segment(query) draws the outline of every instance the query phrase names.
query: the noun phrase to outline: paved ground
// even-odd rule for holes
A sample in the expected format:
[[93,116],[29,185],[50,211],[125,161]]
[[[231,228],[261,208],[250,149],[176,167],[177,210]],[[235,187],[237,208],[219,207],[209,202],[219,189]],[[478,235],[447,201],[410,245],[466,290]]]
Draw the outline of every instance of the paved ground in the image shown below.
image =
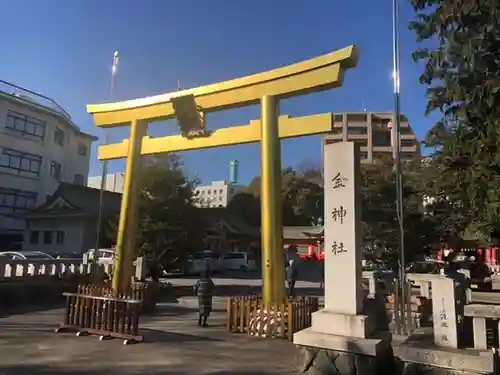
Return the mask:
[[158,314],[153,317],[145,318],[142,326],[146,341],[140,344],[123,346],[121,340],[100,341],[95,337],[77,337],[73,334],[55,334],[54,329],[62,316],[62,310],[53,310],[20,315],[15,315],[0,319],[0,375],[14,375],[63,374],[84,375],[116,374],[125,375],[135,374],[168,375],[201,374],[220,375],[293,374],[292,362],[294,347],[288,341],[255,338],[240,334],[230,334],[224,329],[225,314],[215,312],[210,322],[211,327],[201,328],[196,326],[196,311],[178,307],[178,305],[165,303],[160,306]]
[[[185,297],[178,303],[162,303],[156,316],[144,318],[141,325],[147,342],[130,346],[123,346],[120,340],[99,341],[96,337],[77,337],[72,334],[55,334],[54,330],[62,317],[62,310],[50,310],[0,317],[0,375],[72,374],[77,375],[129,375],[136,374],[167,375],[202,374],[219,375],[294,374],[292,363],[295,347],[283,340],[260,339],[226,332],[224,325],[226,317],[224,312],[214,312],[210,322],[212,326],[204,329],[196,326],[196,302],[193,298]],[[217,295],[214,308],[225,308],[225,296],[260,292],[261,280],[250,274],[242,277],[216,277]],[[189,296],[197,278],[171,278],[177,296]],[[299,281],[296,286],[299,295],[322,295],[318,281]]]
[[[257,293],[261,291],[262,281],[257,275],[243,274],[244,275],[223,276],[217,275],[213,279],[217,287],[217,295],[221,297],[253,292]],[[480,303],[500,304],[500,279],[494,286],[492,292],[486,292],[472,291],[473,302]],[[302,295],[324,296],[323,290],[319,288],[319,281],[310,278],[313,280],[299,280],[296,284],[297,294]],[[173,284],[178,291],[178,295],[189,296],[192,292],[192,287],[195,283],[198,277],[177,277],[177,278],[164,279]],[[418,294],[418,287],[413,291]]]

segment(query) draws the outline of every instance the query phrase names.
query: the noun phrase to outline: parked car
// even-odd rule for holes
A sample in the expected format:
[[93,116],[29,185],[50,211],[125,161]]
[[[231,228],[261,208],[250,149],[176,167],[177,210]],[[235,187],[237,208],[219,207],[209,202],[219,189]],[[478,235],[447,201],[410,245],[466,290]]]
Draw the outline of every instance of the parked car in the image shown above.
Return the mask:
[[439,274],[441,273],[441,269],[444,267],[444,263],[433,261],[418,261],[410,264],[406,271],[407,273],[426,274]]
[[231,252],[226,254],[222,258],[222,269],[227,270],[253,271],[257,269],[256,264],[253,254],[242,252]]
[[4,258],[8,258],[14,260],[45,260],[53,259],[55,258],[45,253],[37,251],[17,251],[19,252],[12,251],[8,251],[6,252],[0,252],[0,257]]
[[468,270],[470,274],[470,288],[474,290],[483,291],[492,291],[492,280],[491,276],[493,273],[487,265],[483,263],[471,262],[466,261],[462,262],[457,262],[453,265],[456,272],[460,272],[462,270]]
[[[102,249],[98,249],[97,254],[98,263],[111,263],[113,262],[115,258],[116,251],[115,249],[101,248]],[[95,252],[95,249],[91,249],[87,252],[89,261],[93,261]]]
[[191,274],[200,274],[205,271],[207,267],[207,263],[212,273],[217,273],[221,271],[221,259],[220,255],[209,250],[205,250],[197,252],[192,256],[189,257],[188,262],[186,269],[186,273]]

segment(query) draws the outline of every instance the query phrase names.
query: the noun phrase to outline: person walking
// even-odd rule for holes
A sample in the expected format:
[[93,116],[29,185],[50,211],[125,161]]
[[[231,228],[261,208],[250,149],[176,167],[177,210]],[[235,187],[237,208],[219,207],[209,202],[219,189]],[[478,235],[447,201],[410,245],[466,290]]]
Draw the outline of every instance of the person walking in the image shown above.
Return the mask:
[[197,282],[194,287],[195,292],[197,296],[199,308],[199,314],[198,325],[200,326],[207,327],[207,320],[212,310],[212,301],[213,293],[215,289],[215,285],[210,277],[208,270],[205,271],[201,278]]
[[298,275],[298,271],[294,260],[292,258],[289,262],[286,272],[287,289],[287,297],[289,298],[294,296],[294,290],[295,284],[297,280]]
[[324,289],[325,275],[325,259],[323,258],[322,260],[318,259],[319,265],[320,271],[319,269],[320,275],[320,289]]

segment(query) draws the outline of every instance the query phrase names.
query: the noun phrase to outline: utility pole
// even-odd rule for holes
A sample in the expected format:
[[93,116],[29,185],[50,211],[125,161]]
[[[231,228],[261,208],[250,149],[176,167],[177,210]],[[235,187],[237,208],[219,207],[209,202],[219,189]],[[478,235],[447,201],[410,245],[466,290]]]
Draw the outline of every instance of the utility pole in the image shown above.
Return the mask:
[[[102,164],[102,170],[100,191],[98,215],[96,227],[96,238],[93,257],[92,262],[92,274],[98,275],[97,274],[98,250],[100,246],[100,234],[102,229],[103,213],[103,208],[104,194],[106,186],[106,182],[108,169],[108,160],[104,160]],[[115,84],[118,67],[119,55],[118,51],[113,52],[113,61],[111,78],[109,95],[111,100],[113,97]],[[105,129],[105,137],[104,144],[109,144],[109,129]]]
[[399,56],[400,52],[399,29],[399,13],[398,0],[393,0],[392,5],[393,27],[392,43],[393,47],[393,72],[394,94],[394,108],[393,121],[395,134],[394,141],[394,167],[396,183],[396,214],[398,226],[399,238],[399,278],[401,289],[401,303],[400,314],[403,332],[409,334],[406,318],[406,308],[407,302],[406,289],[405,251],[404,240],[404,221],[403,198],[403,180],[401,168],[400,148],[401,136],[401,128],[400,119],[401,115],[400,102],[400,71]]

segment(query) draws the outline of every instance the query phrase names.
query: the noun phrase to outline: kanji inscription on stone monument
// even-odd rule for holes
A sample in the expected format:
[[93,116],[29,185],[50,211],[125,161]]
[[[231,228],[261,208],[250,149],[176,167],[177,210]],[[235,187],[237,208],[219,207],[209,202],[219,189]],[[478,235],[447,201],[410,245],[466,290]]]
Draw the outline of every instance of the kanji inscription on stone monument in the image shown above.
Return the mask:
[[347,251],[343,243],[344,242],[338,242],[338,244],[335,240],[332,245],[332,253],[335,255],[337,255],[341,253],[347,252]]
[[332,179],[332,189],[334,190],[338,188],[345,187],[344,181],[345,182],[347,182],[347,178],[343,177],[340,173],[337,173]]
[[335,221],[339,220],[342,225],[345,217],[346,217],[347,211],[343,206],[338,207],[340,208],[336,208],[332,211],[331,215],[333,220]]
[[361,240],[360,235],[360,211],[358,195],[359,153],[357,145],[352,142],[341,142],[324,145],[324,171],[325,183],[324,187],[325,201],[325,249],[330,249],[325,252],[325,309],[332,312],[353,315],[360,313],[362,308]]

